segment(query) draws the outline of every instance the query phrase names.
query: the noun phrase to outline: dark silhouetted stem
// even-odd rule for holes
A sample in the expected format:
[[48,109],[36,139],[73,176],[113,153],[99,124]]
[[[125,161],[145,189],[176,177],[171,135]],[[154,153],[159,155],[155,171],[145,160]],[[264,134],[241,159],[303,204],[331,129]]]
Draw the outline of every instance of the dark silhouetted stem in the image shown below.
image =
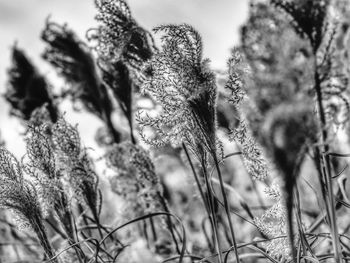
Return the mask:
[[235,251],[236,261],[239,262],[240,262],[238,253],[234,230],[233,228],[231,216],[229,206],[227,199],[226,192],[221,172],[219,166],[217,158],[215,152],[213,155],[214,161],[217,171],[220,184],[220,188],[222,193],[224,203],[224,207],[228,222],[230,230],[230,232],[233,244],[233,247]]
[[216,247],[218,255],[219,261],[221,263],[223,262],[222,256],[222,252],[219,238],[217,218],[214,207],[214,201],[215,201],[209,180],[209,175],[207,171],[205,162],[202,159],[201,165],[203,170],[207,191],[208,196],[208,200],[207,202],[209,206],[209,210],[210,212],[209,217],[212,227],[215,243],[216,241]]
[[49,262],[52,262],[57,263],[58,261],[56,259],[50,260],[52,258],[56,255],[55,254],[51,245],[48,239],[47,235],[45,231],[44,226],[41,221],[36,214],[31,220],[32,221],[31,224],[33,228],[33,229],[37,236],[40,244],[44,250],[46,257],[49,259]]
[[317,102],[319,113],[319,117],[321,125],[322,132],[321,133],[321,143],[323,147],[323,154],[321,150],[322,161],[324,166],[325,179],[327,187],[328,193],[328,204],[326,204],[328,208],[327,210],[329,217],[331,228],[333,244],[333,248],[336,262],[339,263],[341,262],[341,250],[337,225],[336,219],[336,215],[332,181],[330,161],[330,157],[326,154],[329,150],[329,146],[327,141],[328,137],[326,127],[326,121],[324,109],[322,101],[321,81],[317,70],[317,66],[315,61],[315,73],[314,77],[315,85],[315,89],[317,97]]
[[[172,223],[170,215],[167,215],[167,226],[170,232],[176,248],[177,252],[180,253],[180,249],[177,241],[173,227],[173,223]],[[159,191],[157,194],[163,207],[164,211],[170,214],[170,210],[166,201],[163,197]]]
[[115,129],[111,119],[111,115],[110,113],[106,113],[104,119],[106,125],[112,137],[114,142],[117,143],[121,142],[121,136],[117,130]]

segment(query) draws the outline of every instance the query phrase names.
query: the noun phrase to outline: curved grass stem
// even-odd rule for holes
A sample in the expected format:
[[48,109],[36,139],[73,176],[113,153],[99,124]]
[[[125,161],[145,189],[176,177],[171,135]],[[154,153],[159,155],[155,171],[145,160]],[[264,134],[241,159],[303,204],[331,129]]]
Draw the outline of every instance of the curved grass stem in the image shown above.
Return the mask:
[[341,249],[339,240],[339,236],[336,219],[335,203],[334,200],[333,187],[331,171],[330,160],[329,155],[323,154],[329,152],[329,146],[327,142],[328,136],[326,128],[326,121],[324,109],[323,105],[323,101],[321,87],[321,80],[317,70],[317,65],[315,61],[315,73],[314,78],[315,84],[315,88],[317,99],[317,104],[319,112],[319,117],[321,125],[322,132],[321,133],[321,145],[323,145],[321,161],[324,174],[327,192],[328,192],[326,205],[327,207],[327,211],[330,222],[332,235],[333,244],[333,248],[336,262],[339,263],[341,262]]
[[237,248],[237,244],[233,227],[230,211],[226,193],[222,176],[221,172],[216,155],[214,153],[213,155],[214,161],[217,171],[220,184],[220,188],[222,193],[224,203],[224,207],[228,222],[234,250],[235,252],[236,261],[239,262],[240,262]]

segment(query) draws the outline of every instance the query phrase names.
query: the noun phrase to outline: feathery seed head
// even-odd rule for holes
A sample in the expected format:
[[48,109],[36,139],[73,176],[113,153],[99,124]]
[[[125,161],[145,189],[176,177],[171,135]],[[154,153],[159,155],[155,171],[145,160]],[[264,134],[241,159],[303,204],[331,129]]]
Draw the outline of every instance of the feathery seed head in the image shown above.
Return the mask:
[[98,177],[94,169],[92,161],[88,156],[85,149],[82,148],[79,134],[77,128],[67,123],[65,119],[61,117],[52,127],[52,139],[55,146],[56,152],[59,160],[58,161],[63,178],[67,181],[70,188],[79,202],[89,207],[95,217],[98,217],[98,187],[97,189],[98,181]]
[[330,2],[329,0],[300,0],[296,1],[286,0],[272,0],[272,4],[282,9],[292,17],[293,21],[293,25],[298,34],[309,39],[312,46],[315,51],[321,44],[323,38],[324,32],[324,23],[326,18],[327,12],[328,7]]
[[11,105],[11,113],[25,120],[29,120],[32,113],[36,108],[40,107],[46,103],[49,111],[51,120],[55,121],[57,117],[57,109],[53,102],[50,86],[47,83],[44,77],[39,74],[34,66],[25,55],[23,51],[14,46],[12,50],[12,65],[8,72],[9,78],[5,98]]
[[45,217],[49,215],[50,210],[62,215],[61,210],[66,210],[67,203],[61,179],[62,175],[58,169],[56,163],[56,156],[52,144],[51,137],[50,139],[51,132],[50,127],[44,124],[37,126],[30,124],[28,127],[26,134],[26,144],[27,152],[24,169],[33,178],[42,206],[42,212]]
[[41,213],[40,210],[40,205],[35,188],[30,182],[23,178],[23,173],[20,164],[11,152],[1,146],[0,151],[0,207],[10,209],[15,215],[20,228],[28,228],[35,230],[36,228],[35,223],[39,224],[43,226]]
[[[146,67],[150,76],[145,82],[142,88],[144,92],[149,94],[159,103],[162,108],[158,116],[152,117],[145,113],[138,113],[137,118],[141,127],[141,135],[145,141],[155,146],[170,143],[176,146],[184,142],[188,144],[194,152],[199,152],[198,146],[204,143],[206,150],[212,153],[216,153],[216,137],[215,133],[216,121],[216,89],[214,75],[208,68],[208,61],[202,59],[202,42],[199,34],[189,25],[183,24],[181,25],[166,25],[155,28],[155,32],[163,31],[165,33],[161,38],[163,42],[162,51],[155,54]],[[148,127],[153,128],[158,136],[156,140],[151,140],[146,137],[142,130]]]
[[0,151],[0,207],[8,209],[13,212],[19,228],[25,228],[30,229],[37,235],[40,244],[43,248],[48,258],[54,257],[54,252],[48,240],[43,222],[43,218],[41,212],[41,207],[35,187],[32,183],[23,178],[23,174],[19,163],[15,157],[8,151],[1,146]]
[[245,121],[240,121],[239,125],[233,131],[230,136],[232,140],[235,140],[241,147],[243,160],[246,168],[250,176],[254,179],[263,180],[267,177],[268,173],[268,168],[267,163],[263,155],[262,150],[256,141],[252,136],[250,130],[249,130]]
[[93,59],[89,51],[88,47],[83,44],[77,37],[74,32],[67,28],[67,25],[60,25],[48,20],[47,19],[45,27],[41,34],[41,38],[48,44],[42,56],[46,60],[51,64],[65,77],[68,82],[79,83],[83,81],[84,77],[89,77],[86,71],[89,66],[93,65]]
[[278,184],[272,182],[271,186],[267,187],[265,190],[266,195],[275,201],[274,205],[270,208],[265,211],[261,216],[254,218],[254,222],[262,233],[273,240],[267,242],[263,244],[269,254],[273,257],[281,260],[285,260],[290,259],[290,247],[288,238],[282,236],[285,236],[287,232],[287,212],[285,206],[283,202],[281,189]]
[[245,79],[249,72],[248,68],[243,61],[242,53],[237,49],[233,49],[231,53],[231,57],[228,61],[228,72],[229,76],[225,86],[225,88],[231,91],[231,95],[230,102],[234,104],[235,106],[239,105],[244,98],[245,94],[244,89]]
[[43,173],[50,179],[54,179],[56,176],[55,158],[50,139],[48,136],[47,127],[45,124],[38,126],[34,126],[29,123],[26,135],[26,144],[27,156],[29,160],[26,166],[26,170],[31,174],[35,176],[37,174],[34,170],[39,170]]
[[61,117],[58,120],[53,126],[52,130],[52,140],[55,147],[57,149],[61,156],[65,156],[68,158],[74,157],[78,157],[80,154],[81,149],[80,138],[77,128],[67,123],[65,119]]
[[107,154],[106,158],[108,166],[114,170],[116,174],[110,178],[110,181],[112,189],[117,194],[122,195],[127,202],[132,204],[134,202],[133,207],[138,210],[139,215],[150,212],[154,212],[158,210],[162,207],[160,200],[161,196],[161,188],[159,180],[155,172],[153,163],[150,158],[147,152],[140,147],[129,142],[124,142],[113,146]]
[[113,63],[121,60],[125,62],[129,65],[136,68],[140,68],[144,61],[148,60],[152,55],[154,47],[152,45],[153,40],[148,32],[139,26],[136,21],[132,18],[131,13],[127,4],[124,0],[96,0],[95,3],[99,12],[95,19],[102,24],[97,29],[93,30],[89,38],[97,42],[95,48],[103,62]]
[[295,169],[297,169],[307,149],[317,142],[317,124],[312,107],[310,107],[310,103],[308,103],[303,100],[288,104],[283,104],[273,110],[269,113],[265,122],[264,129],[265,138],[267,147],[270,151],[271,156],[278,167],[286,176],[294,176]]
[[146,185],[150,184],[157,188],[159,183],[159,179],[155,173],[155,169],[154,165],[149,156],[149,153],[143,149],[139,146],[135,145],[130,142],[124,142],[114,146],[107,154],[106,158],[108,166],[118,171],[132,171],[137,180]]
[[66,80],[70,85],[70,89],[65,91],[64,95],[70,95],[73,101],[81,101],[84,107],[89,111],[103,119],[104,109],[110,110],[111,106],[111,102],[107,98],[107,93],[106,88],[101,82],[97,73],[94,59],[88,47],[78,39],[74,32],[68,29],[66,25],[62,26],[53,22],[47,21],[46,26],[42,33],[42,39],[48,44],[43,54],[43,58],[53,65]]
[[49,109],[47,103],[46,103],[40,107],[36,108],[32,113],[29,120],[29,123],[34,126],[39,126],[43,124],[47,125],[48,128],[52,123],[53,121],[50,115]]

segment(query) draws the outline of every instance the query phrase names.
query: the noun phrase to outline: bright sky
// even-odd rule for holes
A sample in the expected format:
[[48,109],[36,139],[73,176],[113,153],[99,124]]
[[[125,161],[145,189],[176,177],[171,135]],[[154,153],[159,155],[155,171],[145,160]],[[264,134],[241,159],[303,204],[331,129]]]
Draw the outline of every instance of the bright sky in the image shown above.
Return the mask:
[[[140,25],[149,30],[158,25],[172,23],[189,23],[201,33],[204,45],[204,55],[212,61],[211,65],[215,69],[225,69],[230,49],[239,41],[239,27],[246,19],[249,0],[132,0],[128,0],[133,15]],[[67,22],[80,36],[84,38],[85,31],[96,25],[94,18],[96,11],[92,0],[0,0],[0,32],[1,36],[0,47],[0,94],[4,93],[6,80],[6,73],[10,60],[10,47],[16,40],[19,47],[25,49],[33,62],[39,67],[41,72],[54,82],[55,76],[54,70],[39,58],[44,46],[40,39],[40,33],[44,26],[46,17],[50,14],[52,20],[61,23]],[[17,153],[23,153],[20,149],[22,138],[18,135],[21,130],[17,120],[8,118],[8,107],[0,97],[0,130],[7,143],[8,148]],[[79,122],[80,129],[83,133],[86,144],[93,146],[92,140],[94,133],[86,116],[81,114],[73,115],[69,112],[71,122]]]

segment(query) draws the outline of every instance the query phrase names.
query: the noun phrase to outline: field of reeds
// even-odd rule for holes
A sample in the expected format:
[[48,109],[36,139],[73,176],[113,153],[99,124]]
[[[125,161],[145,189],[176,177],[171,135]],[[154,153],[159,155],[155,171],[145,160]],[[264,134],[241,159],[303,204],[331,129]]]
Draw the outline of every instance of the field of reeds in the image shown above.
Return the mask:
[[[204,43],[199,32],[189,24],[162,24],[149,32],[138,23],[125,0],[95,0],[97,28],[88,29],[83,40],[66,24],[60,24],[48,17],[40,38],[46,46],[41,55],[65,85],[61,88],[50,82],[33,61],[30,52],[17,43],[11,48],[12,58],[7,74],[7,85],[0,91],[11,109],[10,117],[19,119],[24,133],[13,134],[25,142],[25,155],[17,156],[8,150],[6,140],[0,140],[0,263],[28,262],[77,263],[107,262],[126,263],[146,263],[171,262],[188,263],[271,262],[275,263],[350,262],[350,88],[350,2],[346,0],[251,0],[247,19],[240,29],[240,44],[233,47],[225,70],[213,70],[208,59],[202,56]],[[94,115],[104,126],[89,125],[99,149],[88,148],[79,134],[77,123],[68,122],[69,112],[62,111],[61,104],[69,100],[79,114]],[[161,44],[154,41],[159,35]]]

